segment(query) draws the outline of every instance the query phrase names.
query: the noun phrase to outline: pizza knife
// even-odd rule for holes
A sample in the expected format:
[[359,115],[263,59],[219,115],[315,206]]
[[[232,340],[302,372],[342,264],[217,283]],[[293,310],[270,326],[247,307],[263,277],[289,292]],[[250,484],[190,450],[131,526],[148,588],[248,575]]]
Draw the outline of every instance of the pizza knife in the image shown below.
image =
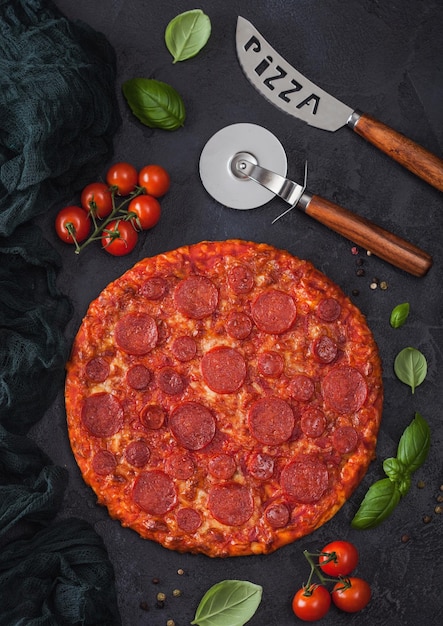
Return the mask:
[[312,218],[395,266],[415,276],[425,276],[434,261],[429,254],[407,241],[373,223],[367,219],[318,195],[306,192],[306,167],[303,185],[286,178],[287,162],[285,150],[277,138],[268,130],[255,124],[238,123],[220,129],[208,140],[201,153],[199,165],[200,177],[207,192],[216,200],[228,207],[241,210],[256,209],[278,196],[290,205],[289,209],[280,214],[272,223],[294,208],[299,209]]
[[443,160],[434,155],[405,136],[367,114],[344,104],[314,84],[289,64],[277,53],[248,20],[240,16],[237,21],[236,38],[236,46],[239,62],[247,78],[258,91],[277,107],[289,114],[315,127],[333,132],[343,127],[348,127],[410,171],[437,189],[443,192]]

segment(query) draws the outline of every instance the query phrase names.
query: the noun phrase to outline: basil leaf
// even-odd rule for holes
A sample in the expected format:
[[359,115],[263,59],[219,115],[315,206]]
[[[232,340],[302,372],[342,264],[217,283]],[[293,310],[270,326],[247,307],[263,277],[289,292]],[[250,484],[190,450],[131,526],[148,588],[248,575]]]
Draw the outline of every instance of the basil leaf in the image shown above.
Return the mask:
[[427,457],[430,446],[430,428],[426,421],[419,413],[415,413],[415,417],[406,429],[400,439],[397,452],[397,458],[407,469],[410,474],[414,472],[423,464]]
[[173,87],[163,82],[154,79],[138,78],[134,78],[125,82],[122,87],[123,93],[134,115],[145,125],[152,128],[160,128],[166,130],[175,130],[184,124],[185,116],[185,107],[182,98]]
[[206,45],[211,33],[211,23],[209,18],[201,9],[194,9],[180,14],[170,21],[165,30],[165,42],[167,47],[173,58],[173,63],[191,58],[197,55],[200,50]]
[[394,363],[394,370],[396,375],[400,381],[410,386],[413,394],[416,387],[420,385],[425,379],[427,372],[427,362],[425,356],[418,350],[412,347],[407,347],[400,351],[396,357]]
[[409,315],[410,307],[409,303],[403,303],[396,306],[392,311],[390,317],[390,325],[394,328],[398,328],[404,325]]
[[386,474],[392,481],[397,482],[401,481],[405,473],[405,469],[402,463],[396,458],[387,458],[383,463],[383,469]]
[[260,603],[262,595],[262,587],[247,581],[235,580],[225,580],[216,584],[207,591],[200,602],[196,612],[195,617],[191,624],[201,626],[242,626],[254,615]]
[[397,484],[389,478],[384,478],[371,485],[364,498],[356,514],[351,522],[352,527],[358,529],[364,529],[376,527],[390,515],[401,499],[401,494]]

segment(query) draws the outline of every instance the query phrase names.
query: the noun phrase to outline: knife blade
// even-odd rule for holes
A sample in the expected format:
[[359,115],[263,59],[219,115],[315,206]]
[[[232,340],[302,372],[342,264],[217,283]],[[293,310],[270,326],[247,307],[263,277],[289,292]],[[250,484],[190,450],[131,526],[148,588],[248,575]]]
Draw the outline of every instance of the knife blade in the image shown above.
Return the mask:
[[239,15],[237,22],[236,37],[237,55],[241,66],[247,78],[262,95],[280,109],[314,127],[333,132],[345,126],[349,128],[407,169],[437,189],[443,192],[443,160],[425,149],[407,137],[369,115],[346,105],[317,86],[285,61],[272,47],[249,21]]

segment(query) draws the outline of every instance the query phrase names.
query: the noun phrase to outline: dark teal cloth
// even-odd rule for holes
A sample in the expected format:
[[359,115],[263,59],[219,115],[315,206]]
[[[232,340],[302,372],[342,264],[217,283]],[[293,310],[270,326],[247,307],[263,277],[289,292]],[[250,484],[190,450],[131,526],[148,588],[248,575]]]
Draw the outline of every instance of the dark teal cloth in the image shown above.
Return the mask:
[[91,182],[91,177],[109,156],[112,146],[112,136],[120,122],[114,86],[115,70],[115,54],[105,37],[88,26],[67,20],[49,0],[0,0],[0,234],[8,235],[21,223],[55,206],[61,199]]
[[61,262],[54,249],[43,238],[35,225],[23,224],[10,237],[0,237],[0,422],[11,432],[25,434],[42,416],[45,410],[53,400],[62,383],[68,350],[62,331],[71,315],[71,305],[67,298],[60,293],[56,285],[56,276]]
[[112,584],[113,572],[103,542],[90,526],[83,521],[72,518],[55,523],[37,532],[32,538],[16,540],[0,551],[0,587],[1,593],[0,626],[62,626],[67,625],[116,626],[120,624],[114,588]]
[[63,385],[65,364],[69,349],[64,338],[64,330],[71,314],[71,303],[58,289],[56,279],[62,261],[31,219],[59,207],[96,176],[112,155],[113,136],[120,122],[114,84],[116,71],[114,51],[104,36],[85,25],[67,20],[49,0],[0,0],[0,622],[0,626],[117,626],[121,624],[117,603],[113,568],[102,540],[87,522],[75,519],[58,520],[68,480],[67,470],[55,465],[27,435],[31,426],[41,419]]

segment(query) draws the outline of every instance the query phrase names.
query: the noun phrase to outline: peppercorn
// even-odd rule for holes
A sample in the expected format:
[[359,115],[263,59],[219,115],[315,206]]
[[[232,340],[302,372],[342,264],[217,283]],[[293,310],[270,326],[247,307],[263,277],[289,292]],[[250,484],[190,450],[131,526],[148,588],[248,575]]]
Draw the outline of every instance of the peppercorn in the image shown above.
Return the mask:
[[425,486],[425,482],[423,480],[419,480],[417,483],[417,487],[420,489],[424,488]]
[[155,577],[153,578],[152,579],[152,583],[154,584],[158,584],[160,582],[159,578]]
[[381,281],[379,287],[383,290],[387,290],[388,286],[387,282],[385,281]]
[[406,534],[402,535],[401,539],[402,543],[406,543],[410,540],[410,536]]
[[175,624],[174,620],[170,619],[166,622],[166,626],[175,626]]
[[356,271],[356,275],[360,277],[364,276],[365,274],[365,270],[362,268],[360,268]]
[[177,574],[179,575],[183,575],[184,574],[184,570],[180,568],[177,570]]
[[437,505],[434,509],[434,512],[437,514],[441,514],[443,511],[443,507],[441,505]]
[[429,515],[424,515],[423,518],[423,522],[426,524],[431,522],[432,521],[432,517]]
[[157,595],[157,601],[162,602],[164,602],[166,599],[166,594],[162,592],[159,592]]
[[377,285],[378,286],[376,282],[372,282],[370,285],[370,288],[373,290],[377,289]]
[[182,593],[180,589],[174,589],[173,592],[172,591],[174,597],[178,597],[181,596]]

